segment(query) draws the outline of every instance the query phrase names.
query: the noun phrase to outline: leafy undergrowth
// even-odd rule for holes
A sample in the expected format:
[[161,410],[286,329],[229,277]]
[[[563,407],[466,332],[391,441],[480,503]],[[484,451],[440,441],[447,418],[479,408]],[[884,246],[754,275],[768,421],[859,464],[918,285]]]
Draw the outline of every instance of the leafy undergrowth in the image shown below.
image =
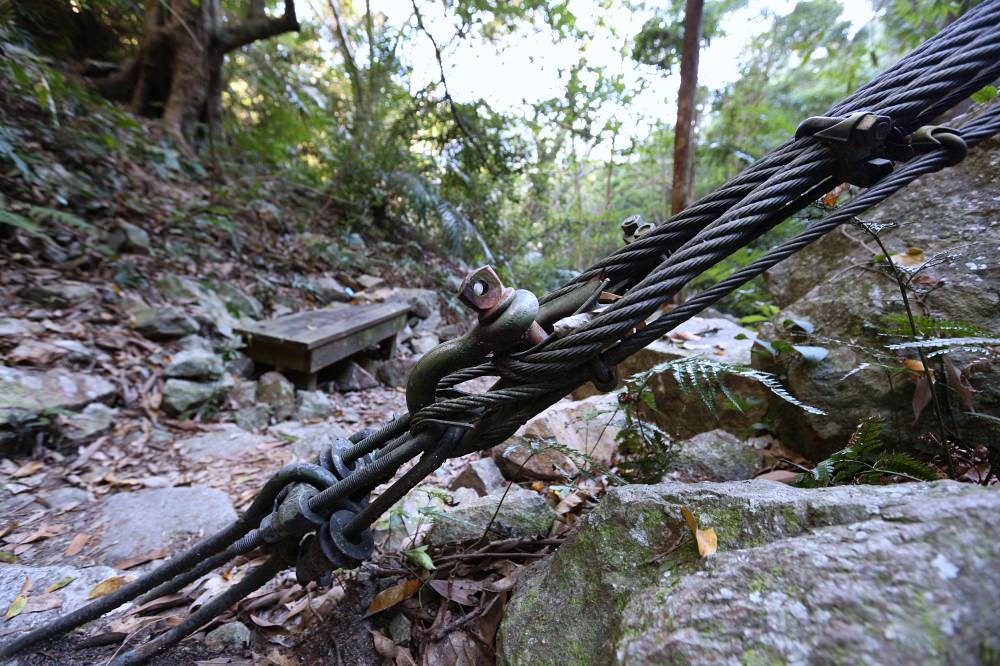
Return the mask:
[[[354,277],[364,273],[386,277],[391,283],[442,288],[461,262],[424,247],[416,230],[399,221],[365,228],[365,247],[346,243],[351,230],[342,217],[340,204],[296,178],[294,173],[262,177],[249,167],[253,154],[233,153],[246,163],[222,160],[213,168],[184,158],[157,124],[136,117],[99,98],[27,52],[5,44],[7,62],[0,69],[0,254],[3,268],[55,268],[74,277],[112,282],[121,288],[146,288],[161,271],[200,277],[222,269],[221,277],[242,284],[268,307],[277,298],[307,304],[315,298],[303,284],[301,274],[324,272],[336,274],[350,285]],[[122,222],[136,224],[152,238],[149,257],[119,252],[113,235]]]

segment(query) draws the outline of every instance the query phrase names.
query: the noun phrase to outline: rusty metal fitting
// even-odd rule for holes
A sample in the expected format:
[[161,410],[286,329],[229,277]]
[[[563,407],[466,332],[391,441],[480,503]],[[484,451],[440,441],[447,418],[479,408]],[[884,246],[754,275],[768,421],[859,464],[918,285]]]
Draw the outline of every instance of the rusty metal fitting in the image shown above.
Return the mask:
[[477,313],[480,322],[485,323],[497,317],[509,303],[513,297],[514,290],[504,286],[499,277],[491,266],[485,265],[471,272],[463,281],[458,292],[458,299],[467,307]]

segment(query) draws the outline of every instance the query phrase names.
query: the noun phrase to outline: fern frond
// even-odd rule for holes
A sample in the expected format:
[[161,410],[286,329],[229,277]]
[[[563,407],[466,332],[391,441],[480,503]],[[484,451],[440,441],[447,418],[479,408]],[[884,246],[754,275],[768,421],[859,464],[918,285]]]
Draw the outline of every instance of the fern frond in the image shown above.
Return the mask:
[[[933,337],[944,338],[990,336],[989,332],[977,326],[966,322],[954,320],[942,320],[931,317],[915,315],[913,318],[918,337]],[[908,316],[904,314],[886,314],[881,317],[887,327],[881,332],[892,336],[912,338],[913,334]]]
[[387,185],[398,195],[406,199],[422,219],[426,219],[428,211],[432,212],[439,223],[440,228],[454,251],[460,251],[465,239],[475,234],[475,230],[471,222],[452,204],[440,196],[433,184],[416,174],[399,171],[393,171],[385,175]]
[[652,377],[663,374],[670,371],[683,394],[696,393],[714,413],[716,393],[721,392],[734,407],[742,412],[744,407],[723,382],[724,375],[734,375],[749,379],[762,385],[778,397],[812,414],[825,415],[823,411],[802,402],[790,394],[773,374],[740,365],[712,360],[697,356],[660,363],[641,373],[636,374],[627,381],[634,387],[644,387]]
[[969,349],[979,350],[984,346],[995,346],[1000,345],[1000,337],[962,337],[960,338],[936,338],[924,340],[911,341],[887,345],[887,349],[894,350],[943,348],[944,350]]
[[40,238],[47,237],[38,224],[27,218],[11,211],[0,209],[0,224],[6,225],[24,231],[33,236]]
[[879,456],[875,464],[876,468],[883,473],[894,474],[921,481],[935,481],[940,479],[939,474],[923,463],[902,452],[886,452]]
[[74,227],[86,232],[96,233],[96,229],[81,218],[71,213],[48,207],[33,205],[29,205],[26,209],[33,219],[40,222],[47,221],[54,223],[52,224]]

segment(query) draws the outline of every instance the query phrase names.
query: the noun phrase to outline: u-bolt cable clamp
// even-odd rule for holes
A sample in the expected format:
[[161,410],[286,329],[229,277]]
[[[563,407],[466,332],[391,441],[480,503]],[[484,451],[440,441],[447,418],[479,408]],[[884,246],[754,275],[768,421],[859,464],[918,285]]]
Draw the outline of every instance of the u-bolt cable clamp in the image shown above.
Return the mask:
[[890,117],[860,110],[846,117],[834,117],[818,116],[807,118],[796,129],[795,138],[813,137],[825,145],[837,162],[836,176],[845,182],[862,187],[869,187],[893,170],[893,161],[887,158],[887,144],[894,130]]

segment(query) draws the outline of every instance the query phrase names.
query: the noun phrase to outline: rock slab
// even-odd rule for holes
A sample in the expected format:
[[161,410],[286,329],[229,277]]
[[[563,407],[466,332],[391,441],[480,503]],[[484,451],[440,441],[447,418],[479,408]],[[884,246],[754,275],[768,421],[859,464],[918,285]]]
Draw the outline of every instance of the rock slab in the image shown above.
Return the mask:
[[112,495],[101,502],[100,515],[107,522],[99,543],[105,563],[112,564],[158,550],[174,547],[182,540],[207,536],[228,525],[237,518],[231,499],[221,491],[203,487],[146,490]]
[[30,417],[51,410],[74,410],[96,401],[108,401],[116,392],[116,387],[101,377],[57,369],[46,371],[27,370],[0,365],[0,426],[6,425],[13,419]]
[[[518,582],[501,625],[497,646],[499,664],[857,664],[977,664],[1000,648],[1000,609],[996,592],[1000,583],[1000,491],[948,482],[802,490],[769,481],[638,486],[612,488],[595,511],[584,517],[555,555],[533,566]],[[702,528],[714,527],[719,538],[718,553],[700,560],[679,510],[691,509]]]
[[[89,591],[100,582],[121,574],[121,572],[104,566],[81,568],[62,566],[35,567],[0,564],[0,608],[6,610],[20,592],[26,580],[30,580],[30,586],[27,591],[28,604],[22,613],[5,621],[3,630],[25,630],[39,626],[86,604]],[[69,584],[51,593],[43,592],[48,586],[67,578],[73,579]],[[33,604],[39,607],[52,606],[47,610],[31,612]],[[5,643],[10,638],[3,638]]]

